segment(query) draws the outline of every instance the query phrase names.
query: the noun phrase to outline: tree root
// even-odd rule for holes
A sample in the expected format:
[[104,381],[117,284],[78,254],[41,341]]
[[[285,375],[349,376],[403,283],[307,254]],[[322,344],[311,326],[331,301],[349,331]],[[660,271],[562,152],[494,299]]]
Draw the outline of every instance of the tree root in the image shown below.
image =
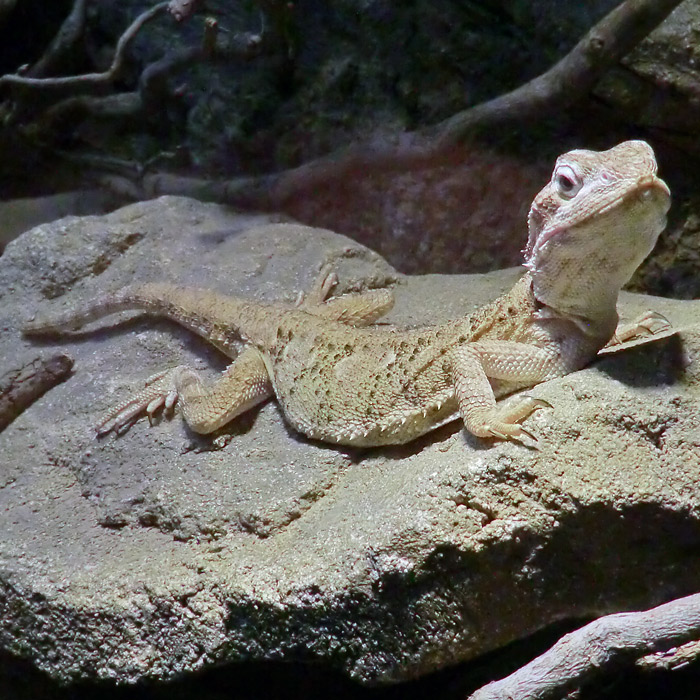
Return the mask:
[[548,651],[506,678],[486,685],[471,695],[468,700],[547,700],[551,698],[561,698],[606,672],[660,652],[668,652],[673,648],[693,641],[696,655],[700,631],[700,592],[665,604],[644,612],[621,613],[605,616],[565,636]]

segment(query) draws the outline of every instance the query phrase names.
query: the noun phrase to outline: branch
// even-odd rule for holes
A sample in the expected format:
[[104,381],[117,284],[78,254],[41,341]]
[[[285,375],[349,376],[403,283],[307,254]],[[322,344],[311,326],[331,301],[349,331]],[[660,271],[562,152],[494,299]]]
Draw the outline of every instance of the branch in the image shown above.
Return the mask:
[[83,33],[85,24],[87,0],[75,0],[72,10],[66,18],[43,56],[27,71],[26,76],[33,78],[40,78],[51,72],[54,68],[73,47]]
[[66,379],[70,374],[73,364],[73,360],[65,354],[59,354],[46,358],[36,358],[21,367],[8,371],[0,377],[0,432],[29,406],[49,390]]
[[123,67],[125,54],[128,47],[143,26],[158,15],[168,9],[169,2],[161,2],[138,16],[119,38],[111,65],[106,71],[99,73],[90,73],[72,76],[67,76],[44,78],[29,77],[17,74],[8,74],[0,77],[0,88],[4,85],[18,86],[31,89],[65,91],[78,91],[93,90],[98,87],[111,83],[118,77]]
[[692,663],[697,663],[700,658],[700,640],[694,640],[680,646],[646,656],[637,660],[636,667],[645,671],[669,671],[679,669]]
[[434,127],[438,133],[439,149],[451,148],[479,127],[503,127],[509,124],[542,119],[542,115],[568,107],[593,88],[605,71],[627,54],[674,10],[682,0],[626,0],[597,23],[576,45],[573,49],[549,70],[513,91],[455,115]]
[[627,53],[671,12],[683,0],[626,0],[594,26],[568,54],[546,72],[511,92],[461,112],[438,124],[423,130],[390,136],[379,136],[280,173],[256,177],[242,177],[227,181],[214,181],[163,174],[148,175],[140,183],[143,197],[178,193],[245,207],[282,209],[288,201],[310,190],[327,185],[329,181],[349,178],[356,174],[405,171],[448,161],[458,143],[482,131],[502,128],[506,125],[539,119],[581,99],[608,69]]
[[238,32],[229,36],[221,37],[218,33],[216,22],[209,20],[205,22],[203,36],[200,45],[175,49],[145,68],[140,76],[138,90],[145,106],[160,107],[165,97],[167,80],[171,75],[201,62],[225,62],[230,65],[233,61],[248,61],[260,54],[265,46],[269,47],[270,43],[266,35],[248,32]]
[[468,700],[544,700],[564,697],[567,693],[613,668],[646,655],[669,649],[700,637],[700,592],[665,604],[644,612],[622,613],[605,616],[565,636],[548,651],[506,678],[486,685],[471,695]]
[[168,7],[168,11],[178,22],[182,22],[192,16],[196,10],[200,0],[170,0]]
[[134,91],[98,97],[89,95],[78,95],[61,100],[47,109],[38,120],[38,130],[46,139],[46,134],[53,133],[68,133],[78,124],[88,117],[99,119],[118,118],[124,120],[131,118],[135,119],[140,116],[143,106],[141,98],[138,92]]

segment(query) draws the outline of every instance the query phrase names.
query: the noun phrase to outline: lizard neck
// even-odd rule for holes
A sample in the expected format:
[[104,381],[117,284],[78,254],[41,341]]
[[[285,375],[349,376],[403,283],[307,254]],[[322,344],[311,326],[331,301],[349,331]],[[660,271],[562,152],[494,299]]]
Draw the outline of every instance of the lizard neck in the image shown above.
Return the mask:
[[537,318],[546,319],[562,319],[572,322],[589,338],[598,340],[604,344],[613,336],[618,323],[617,301],[622,283],[618,284],[609,270],[602,269],[600,275],[582,276],[576,265],[572,264],[572,269],[567,271],[563,266],[553,280],[541,273],[527,273],[531,278]]

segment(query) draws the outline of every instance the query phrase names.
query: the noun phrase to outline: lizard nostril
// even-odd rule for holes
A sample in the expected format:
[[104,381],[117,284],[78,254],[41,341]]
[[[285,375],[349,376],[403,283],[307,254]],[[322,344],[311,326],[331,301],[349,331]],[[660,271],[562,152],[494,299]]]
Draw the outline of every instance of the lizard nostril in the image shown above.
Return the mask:
[[645,204],[654,202],[665,203],[665,207],[664,214],[670,207],[670,193],[668,188],[662,180],[657,179],[653,179],[648,182],[642,183],[636,194],[637,200]]

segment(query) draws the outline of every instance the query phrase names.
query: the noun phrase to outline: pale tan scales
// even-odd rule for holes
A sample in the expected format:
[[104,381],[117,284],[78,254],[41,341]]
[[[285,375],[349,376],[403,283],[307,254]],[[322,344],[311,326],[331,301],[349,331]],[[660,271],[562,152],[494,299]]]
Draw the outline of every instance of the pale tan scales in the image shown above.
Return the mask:
[[[326,299],[335,281],[325,272],[308,298],[296,306],[265,304],[167,284],[135,285],[60,316],[30,323],[24,331],[32,334],[72,330],[104,315],[126,309],[140,309],[173,319],[203,336],[235,360],[214,387],[205,386],[195,371],[184,367],[172,368],[108,414],[98,428],[101,433],[128,425],[137,416],[179,403],[187,423],[197,432],[208,433],[274,394],[287,421],[300,432],[326,442],[363,446],[405,443],[461,415],[468,430],[479,436],[518,440],[531,437],[520,423],[542,404],[526,396],[498,407],[496,397],[582,368],[608,343],[659,329],[665,324],[652,314],[617,333],[617,294],[654,245],[665,224],[670,198],[666,185],[657,176],[653,150],[643,141],[629,141],[603,152],[573,151],[559,158],[550,183],[537,195],[530,211],[525,274],[510,292],[470,316],[437,326],[405,331],[369,325],[391,308],[394,299],[386,289]],[[244,350],[236,357],[242,340]]]

